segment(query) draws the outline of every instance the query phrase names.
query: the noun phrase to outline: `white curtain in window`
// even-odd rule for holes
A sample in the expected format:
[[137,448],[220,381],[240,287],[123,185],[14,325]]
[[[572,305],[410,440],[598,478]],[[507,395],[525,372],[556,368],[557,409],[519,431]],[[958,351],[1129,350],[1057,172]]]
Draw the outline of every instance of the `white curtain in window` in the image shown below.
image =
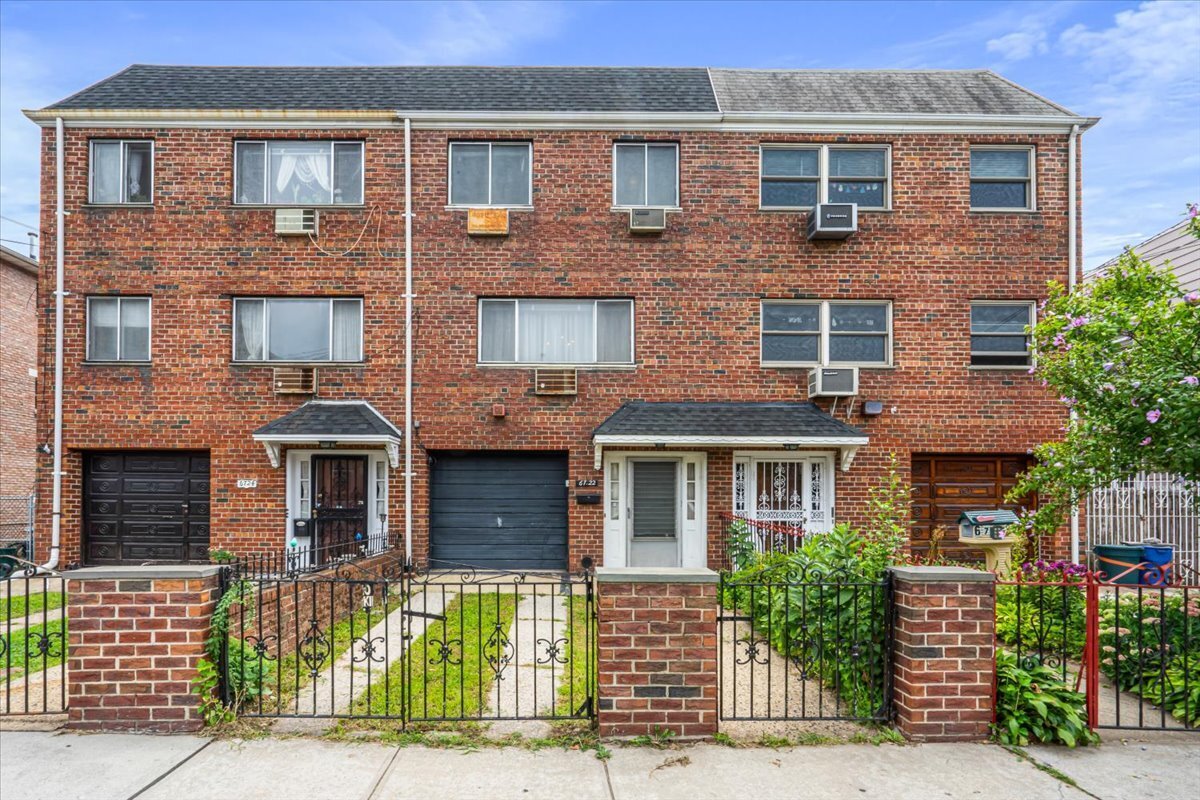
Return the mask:
[[527,363],[588,363],[594,361],[594,303],[586,301],[539,301],[522,301],[519,308],[520,338],[518,360]]
[[118,142],[94,142],[92,152],[92,203],[118,203],[122,200],[120,194],[121,176],[120,162],[122,145]]
[[142,148],[128,147],[126,155],[127,159],[126,170],[127,177],[128,197],[133,198],[141,194],[142,190],[140,182],[146,154]]
[[121,348],[120,359],[125,360],[146,361],[150,359],[149,345],[150,323],[150,300],[143,298],[130,298],[121,300],[120,310],[121,324]]
[[272,164],[276,170],[274,186],[276,201],[293,202],[332,202],[332,185],[330,171],[330,146],[326,143],[296,143],[272,148]]
[[515,360],[515,344],[516,330],[515,301],[507,300],[482,302],[480,346],[480,360],[486,362],[511,362]]
[[333,301],[333,350],[332,361],[357,361],[361,359],[361,344],[360,340],[361,324],[360,303],[355,300]]
[[236,328],[235,345],[235,360],[263,360],[263,300],[240,300],[235,303],[235,322]]

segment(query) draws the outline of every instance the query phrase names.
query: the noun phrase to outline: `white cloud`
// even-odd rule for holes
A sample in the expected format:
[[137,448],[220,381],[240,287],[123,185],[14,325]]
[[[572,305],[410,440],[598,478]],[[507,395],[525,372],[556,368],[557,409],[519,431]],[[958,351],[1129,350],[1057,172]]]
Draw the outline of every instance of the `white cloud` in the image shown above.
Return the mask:
[[1025,59],[1035,54],[1044,55],[1049,51],[1046,31],[1042,29],[1017,31],[987,41],[986,46],[987,51],[998,54],[1007,61],[1015,61]]

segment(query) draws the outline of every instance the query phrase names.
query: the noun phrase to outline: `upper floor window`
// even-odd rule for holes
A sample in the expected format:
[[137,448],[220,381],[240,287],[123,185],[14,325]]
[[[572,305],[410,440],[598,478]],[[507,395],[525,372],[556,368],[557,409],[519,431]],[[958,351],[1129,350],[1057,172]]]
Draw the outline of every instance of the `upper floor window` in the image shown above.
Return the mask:
[[531,167],[532,145],[528,143],[486,142],[451,142],[450,149],[449,196],[451,205],[507,207],[531,205],[532,188]]
[[1033,178],[1034,151],[1031,147],[987,148],[971,148],[970,205],[973,210],[1031,210],[1035,207]]
[[117,297],[93,296],[87,298],[87,336],[86,359],[90,361],[124,361],[145,362],[150,360],[150,297]]
[[760,206],[765,209],[807,209],[821,202],[840,203],[855,203],[862,209],[887,209],[890,205],[890,149],[885,146],[799,145],[765,145],[761,148],[760,171]]
[[479,301],[479,362],[485,363],[550,364],[584,365],[595,364],[631,364],[633,357],[633,304],[631,300],[521,299],[487,299]]
[[362,360],[362,300],[357,298],[236,298],[234,302],[233,348],[235,361],[320,362],[356,362]]
[[91,140],[90,146],[89,202],[96,204],[145,204],[152,202],[153,174],[153,142],[148,140]]
[[614,206],[625,208],[632,207],[659,207],[674,208],[679,206],[679,146],[674,143],[623,143],[614,143],[613,190]]
[[1032,325],[1033,305],[1027,302],[1003,302],[979,301],[971,304],[970,313],[971,366],[984,367],[1022,367],[1031,364],[1030,341],[1025,327]]
[[889,366],[891,362],[891,304],[886,301],[764,301],[762,305],[761,362],[764,366]]
[[236,204],[304,205],[354,205],[363,203],[364,192],[363,142],[307,141],[238,141],[234,147],[234,199]]

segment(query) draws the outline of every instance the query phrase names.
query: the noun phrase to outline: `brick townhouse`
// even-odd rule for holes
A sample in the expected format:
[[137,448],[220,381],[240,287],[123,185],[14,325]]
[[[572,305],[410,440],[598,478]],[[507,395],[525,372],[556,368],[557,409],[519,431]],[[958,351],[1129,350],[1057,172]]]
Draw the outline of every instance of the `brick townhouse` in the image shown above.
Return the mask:
[[[964,509],[997,506],[1036,443],[1060,433],[1063,408],[1026,374],[1031,356],[1023,333],[1049,280],[1071,281],[1077,241],[1078,134],[1093,123],[987,71],[771,71],[689,68],[380,67],[318,68],[163,67],[135,65],[29,117],[41,126],[45,253],[63,250],[61,565],[204,559],[209,548],[268,553],[290,546],[357,547],[387,539],[410,548],[415,560],[497,567],[576,568],[586,556],[606,565],[716,565],[724,550],[726,514],[826,530],[836,521],[859,521],[892,456],[916,488],[914,546]],[[43,259],[41,370],[54,370],[55,258]],[[53,456],[43,456],[38,555],[51,545]],[[41,441],[54,440],[53,386],[46,380],[38,393]],[[411,302],[411,396],[406,391],[406,306]],[[62,159],[62,242],[57,241],[56,164]]]
[[36,467],[35,391],[37,358],[37,279],[39,268],[35,260],[7,247],[0,246],[0,544],[25,540],[29,526],[27,498],[33,493]]

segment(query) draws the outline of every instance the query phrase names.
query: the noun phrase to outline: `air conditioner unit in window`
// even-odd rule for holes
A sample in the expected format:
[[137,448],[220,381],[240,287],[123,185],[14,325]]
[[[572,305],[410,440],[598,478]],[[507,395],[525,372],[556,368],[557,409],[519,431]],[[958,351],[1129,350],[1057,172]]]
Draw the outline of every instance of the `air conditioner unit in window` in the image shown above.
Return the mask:
[[280,208],[275,210],[275,232],[279,235],[315,235],[318,231],[318,211],[314,209],[288,208]]
[[857,230],[857,205],[853,203],[829,203],[816,205],[809,213],[807,224],[807,239],[845,239]]
[[655,233],[664,231],[666,224],[666,211],[661,208],[634,208],[629,210],[629,231],[636,233]]
[[534,373],[534,392],[538,395],[576,395],[578,390],[576,369],[536,369]]
[[809,371],[808,382],[808,394],[810,398],[817,397],[830,397],[853,396],[858,393],[858,367],[848,368],[814,368]]
[[273,370],[273,387],[276,394],[302,394],[315,395],[317,391],[317,374],[315,368],[307,367],[278,367]]

